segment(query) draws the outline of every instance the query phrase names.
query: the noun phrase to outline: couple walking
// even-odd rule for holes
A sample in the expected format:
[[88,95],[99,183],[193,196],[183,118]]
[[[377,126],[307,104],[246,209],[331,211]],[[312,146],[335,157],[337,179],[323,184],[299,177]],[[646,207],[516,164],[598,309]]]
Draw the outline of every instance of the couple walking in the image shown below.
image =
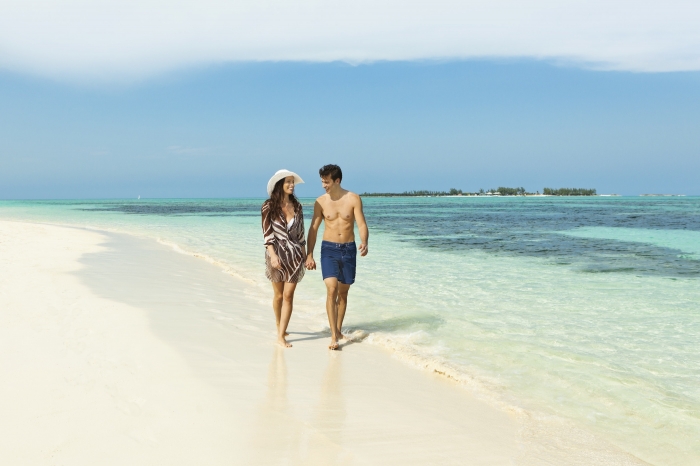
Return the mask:
[[[325,226],[320,257],[322,274],[327,290],[326,308],[331,332],[330,350],[339,349],[338,340],[344,338],[341,331],[347,305],[348,292],[355,279],[356,260],[357,250],[362,257],[368,254],[368,228],[365,221],[360,196],[341,187],[342,171],[338,165],[326,165],[318,171],[325,194],[316,199],[311,224],[306,242],[302,207],[294,194],[295,185],[305,183],[297,174],[286,170],[280,170],[269,180],[267,188],[269,199],[264,202],[261,209],[263,234],[266,250],[266,275],[271,282],[274,291],[273,308],[276,318],[279,344],[285,347],[293,346],[286,341],[287,329],[292,312],[295,288],[304,276],[305,269],[316,270],[316,263],[313,254],[319,226],[325,219]],[[361,242],[360,246],[356,248],[354,231],[355,221],[358,226]]]

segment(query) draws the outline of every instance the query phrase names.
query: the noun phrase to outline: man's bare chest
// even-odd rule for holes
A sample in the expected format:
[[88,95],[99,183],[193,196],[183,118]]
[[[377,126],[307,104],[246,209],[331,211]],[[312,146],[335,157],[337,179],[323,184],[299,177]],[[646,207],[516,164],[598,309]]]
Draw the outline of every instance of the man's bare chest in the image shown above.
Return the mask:
[[352,207],[347,205],[346,205],[329,203],[323,206],[323,212],[324,218],[327,222],[331,222],[339,220],[349,222],[353,220],[354,216]]

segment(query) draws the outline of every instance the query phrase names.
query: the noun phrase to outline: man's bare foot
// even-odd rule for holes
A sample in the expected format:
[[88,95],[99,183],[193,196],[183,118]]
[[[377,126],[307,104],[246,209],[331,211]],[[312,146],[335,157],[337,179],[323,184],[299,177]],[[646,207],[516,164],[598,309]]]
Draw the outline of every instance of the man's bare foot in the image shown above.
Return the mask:
[[332,340],[329,346],[329,349],[332,350],[338,350],[339,346],[339,345],[336,340]]
[[279,345],[286,348],[292,347],[292,344],[286,341],[287,340],[283,337],[284,338],[278,338],[277,343]]

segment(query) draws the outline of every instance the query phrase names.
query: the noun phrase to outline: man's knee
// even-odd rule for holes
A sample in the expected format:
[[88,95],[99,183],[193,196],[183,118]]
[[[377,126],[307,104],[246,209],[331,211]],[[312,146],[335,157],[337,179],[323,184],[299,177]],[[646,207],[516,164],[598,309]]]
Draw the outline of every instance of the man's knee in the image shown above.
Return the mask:
[[339,283],[338,288],[338,293],[339,299],[341,299],[346,300],[347,298],[350,287],[350,285]]
[[337,285],[333,284],[327,284],[327,295],[330,297],[337,297],[338,295],[338,289]]

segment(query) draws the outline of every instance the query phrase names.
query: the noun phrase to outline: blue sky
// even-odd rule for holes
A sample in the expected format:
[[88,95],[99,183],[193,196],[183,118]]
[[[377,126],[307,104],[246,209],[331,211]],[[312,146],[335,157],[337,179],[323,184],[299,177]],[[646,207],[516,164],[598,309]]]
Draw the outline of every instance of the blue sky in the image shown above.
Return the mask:
[[299,194],[312,196],[320,192],[316,176],[318,167],[331,161],[344,167],[346,187],[359,191],[443,190],[453,187],[469,191],[503,186],[596,188],[600,193],[700,193],[700,3],[677,0],[631,2],[624,0],[494,0],[415,2],[400,0],[356,0],[348,3],[325,0],[184,0],[165,4],[159,0],[4,0],[0,5],[0,198],[211,197],[264,196],[267,178],[280,167],[297,171],[310,182],[299,187]]
[[134,83],[86,85],[10,72],[0,73],[0,198],[187,197],[263,196],[267,178],[280,167],[295,170],[308,181],[298,194],[312,196],[318,194],[317,169],[325,163],[338,163],[345,169],[345,186],[358,191],[392,191],[457,188],[471,190],[501,186],[523,186],[530,191],[550,187],[595,187],[602,193],[635,194],[653,192],[700,194],[700,72],[644,73],[588,70],[523,59],[519,60],[485,60],[386,62],[353,66],[343,63],[238,63],[174,71]]

